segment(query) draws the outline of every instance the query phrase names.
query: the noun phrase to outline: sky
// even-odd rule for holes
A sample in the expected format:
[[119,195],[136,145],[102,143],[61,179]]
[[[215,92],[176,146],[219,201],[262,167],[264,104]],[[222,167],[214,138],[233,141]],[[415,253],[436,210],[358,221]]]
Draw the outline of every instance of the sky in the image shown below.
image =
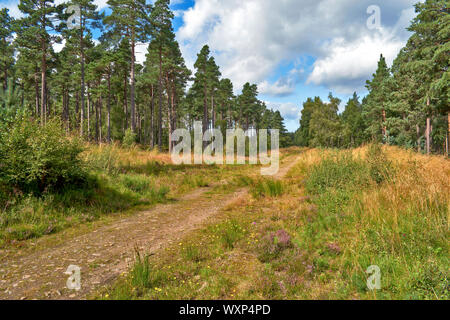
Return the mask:
[[[418,0],[248,0],[172,0],[171,7],[175,14],[173,23],[177,38],[187,66],[192,70],[197,54],[204,45],[208,44],[221,70],[222,76],[232,79],[236,95],[247,81],[258,85],[260,100],[265,101],[268,107],[281,112],[288,130],[295,131],[299,126],[302,104],[309,97],[319,96],[327,102],[329,91],[342,100],[340,111],[345,107],[345,102],[356,92],[361,97],[366,95],[365,82],[375,72],[380,55],[383,54],[390,66],[410,35],[406,29],[415,15],[414,5]],[[20,17],[20,12],[17,7],[19,0],[0,0],[0,6],[9,8],[11,16]],[[145,60],[146,44],[140,44],[137,49],[137,62]],[[99,9],[108,11],[107,0],[94,0]],[[374,19],[373,5],[379,8],[380,20]],[[55,0],[57,4],[65,0]]]

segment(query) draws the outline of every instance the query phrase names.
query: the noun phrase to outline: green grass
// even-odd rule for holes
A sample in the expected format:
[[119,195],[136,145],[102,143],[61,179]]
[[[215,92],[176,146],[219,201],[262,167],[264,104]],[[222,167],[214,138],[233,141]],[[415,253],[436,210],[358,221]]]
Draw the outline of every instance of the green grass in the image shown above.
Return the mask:
[[[220,220],[184,239],[148,260],[154,270],[164,271],[165,277],[159,277],[158,290],[133,285],[133,273],[126,275],[111,288],[99,296],[114,299],[122,297],[133,299],[433,299],[446,300],[450,299],[449,286],[448,205],[449,201],[448,186],[449,163],[445,159],[417,156],[394,148],[384,149],[371,147],[363,149],[365,156],[340,151],[324,153],[316,150],[308,151],[282,182],[283,192],[274,198],[267,187],[260,187],[263,195],[252,197],[231,206],[222,214]],[[365,284],[369,275],[365,272],[372,264],[381,268],[381,290],[370,291]],[[255,180],[237,175],[234,179],[234,185],[254,187]]]
[[219,189],[235,181],[235,176],[244,176],[254,168],[247,166],[210,166],[206,165],[196,166],[175,166],[162,160],[167,161],[168,155],[143,151],[136,147],[129,149],[124,149],[114,146],[89,147],[83,160],[84,167],[88,170],[89,178],[82,188],[69,185],[57,191],[45,192],[40,196],[18,193],[14,196],[8,195],[2,192],[0,183],[0,204],[4,204],[0,209],[0,246],[9,246],[12,242],[37,238],[62,231],[66,228],[95,221],[110,214],[131,211],[135,208],[144,208],[158,203],[162,203],[198,188],[208,187],[214,184]]

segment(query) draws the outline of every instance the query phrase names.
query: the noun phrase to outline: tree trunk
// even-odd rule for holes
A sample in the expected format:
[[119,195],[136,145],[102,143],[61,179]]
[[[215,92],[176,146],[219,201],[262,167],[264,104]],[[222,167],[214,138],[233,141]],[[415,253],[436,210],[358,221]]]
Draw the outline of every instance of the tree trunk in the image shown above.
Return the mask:
[[46,54],[45,43],[43,39],[42,42],[42,50],[41,71],[41,125],[44,125],[46,121]]
[[[46,62],[46,50],[45,39],[41,38],[41,75],[41,125],[44,125],[46,121],[46,71],[47,67]],[[41,2],[43,9],[43,16],[41,16],[41,29],[42,35],[46,34],[46,6],[45,2]]]
[[125,73],[124,82],[124,102],[123,100],[124,107],[123,105],[125,117],[123,127],[124,134],[128,127],[128,111],[127,94],[127,76]]
[[100,95],[99,104],[99,138],[101,143],[103,139],[102,130],[102,115],[103,101],[101,96]]
[[136,133],[136,116],[135,95],[135,30],[133,26],[131,36],[131,59],[130,86],[130,97],[131,119],[131,129],[133,133]]
[[421,150],[421,145],[420,132],[420,128],[418,124],[416,125],[417,141],[418,151],[420,154]]
[[430,154],[430,136],[431,130],[430,121],[431,123],[430,117],[427,117],[426,122],[426,146],[427,154]]
[[108,82],[108,89],[107,108],[107,125],[108,129],[107,134],[107,139],[108,143],[111,143],[111,98],[110,94],[111,90],[111,77],[109,72],[108,74],[107,80]]
[[34,76],[35,82],[35,105],[36,111],[35,109],[36,117],[37,118],[38,118],[40,114],[40,110],[39,93],[39,88],[38,75],[36,72]]
[[446,153],[448,157],[449,155],[449,147],[450,131],[450,110],[447,115],[448,115],[448,131],[446,139]]
[[[171,110],[172,116],[172,122],[171,126],[172,132],[177,129],[176,120],[177,122],[176,107],[176,90],[175,85],[173,82],[172,89],[171,102],[171,106],[172,112]],[[171,142],[172,147],[170,148],[173,148],[174,142]]]
[[87,93],[87,137],[89,141],[90,139],[90,121],[91,107],[90,92],[89,94],[90,87],[89,89],[89,84],[88,82],[87,88],[88,92]]
[[81,104],[80,125],[80,136],[83,137],[84,135],[84,129],[85,107],[85,63],[84,44],[83,46],[84,40],[84,24],[82,19],[80,22],[81,31],[80,29],[80,45],[81,67]]
[[383,123],[382,124],[383,128],[382,129],[383,137],[386,143],[387,141],[387,129],[385,124],[386,122],[386,112],[384,108],[382,110],[382,119]]
[[214,96],[213,94],[211,97],[211,98],[212,116],[211,114],[212,122],[212,129],[216,128],[215,127],[216,118],[215,113]]
[[98,98],[95,104],[94,102],[95,116],[95,140],[98,144],[100,142],[99,137],[99,101]]
[[80,100],[80,97],[79,96],[80,92],[77,91],[76,94],[75,112],[75,123],[79,123],[78,118],[80,105],[79,107]]
[[166,75],[166,80],[167,86],[166,90],[167,92],[167,96],[168,102],[167,100],[168,106],[167,110],[168,118],[168,128],[169,144],[168,142],[169,148],[169,153],[171,153],[172,149],[172,144],[171,140],[172,134],[172,113],[171,100],[171,96],[170,83],[168,75]]
[[153,150],[154,144],[154,87],[152,83],[151,88],[151,94],[150,113],[150,146]]
[[[426,144],[427,154],[430,154],[431,137],[431,120],[429,116],[427,116],[426,123]],[[430,102],[429,98],[428,97],[427,100],[427,106],[429,110]],[[428,109],[427,112],[429,112]]]
[[159,51],[159,101],[158,122],[158,147],[161,152],[162,148],[162,48],[160,48]]

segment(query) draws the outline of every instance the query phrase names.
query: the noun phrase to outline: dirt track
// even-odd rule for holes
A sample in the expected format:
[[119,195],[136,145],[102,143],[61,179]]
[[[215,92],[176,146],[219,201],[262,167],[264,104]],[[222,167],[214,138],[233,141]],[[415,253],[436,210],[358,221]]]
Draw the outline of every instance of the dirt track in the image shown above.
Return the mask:
[[[199,228],[223,209],[247,194],[247,189],[241,189],[231,194],[220,194],[208,195],[209,188],[202,188],[186,195],[174,203],[156,205],[150,209],[99,227],[85,234],[66,239],[58,244],[53,244],[37,250],[13,253],[0,258],[0,299],[83,299],[92,291],[113,281],[117,276],[126,271],[133,258],[135,248],[143,249],[147,252],[154,252],[161,249],[182,238],[189,233]],[[78,265],[81,269],[81,291],[67,290],[66,283],[68,277],[65,273],[69,265]],[[288,157],[281,166],[276,178],[282,178],[296,162],[293,157]]]

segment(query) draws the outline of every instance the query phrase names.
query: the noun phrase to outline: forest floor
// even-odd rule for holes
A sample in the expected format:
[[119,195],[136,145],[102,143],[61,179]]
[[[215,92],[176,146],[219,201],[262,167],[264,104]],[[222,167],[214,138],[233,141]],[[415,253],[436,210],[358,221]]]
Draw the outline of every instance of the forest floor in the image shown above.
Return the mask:
[[[158,204],[147,210],[133,214],[113,216],[106,220],[96,221],[88,225],[78,225],[62,232],[32,240],[25,241],[23,246],[0,248],[0,299],[82,299],[91,295],[94,291],[111,284],[122,274],[126,273],[134,261],[136,250],[152,254],[182,240],[186,235],[200,228],[206,223],[210,223],[220,211],[247,196],[248,188],[236,185],[218,186],[212,184],[207,187],[200,187],[164,204]],[[77,291],[67,289],[66,282],[69,276],[65,273],[69,265],[75,265],[81,267],[81,290]],[[294,166],[298,157],[298,153],[281,159],[281,167],[275,178],[280,179]],[[250,169],[256,172],[260,167]]]

